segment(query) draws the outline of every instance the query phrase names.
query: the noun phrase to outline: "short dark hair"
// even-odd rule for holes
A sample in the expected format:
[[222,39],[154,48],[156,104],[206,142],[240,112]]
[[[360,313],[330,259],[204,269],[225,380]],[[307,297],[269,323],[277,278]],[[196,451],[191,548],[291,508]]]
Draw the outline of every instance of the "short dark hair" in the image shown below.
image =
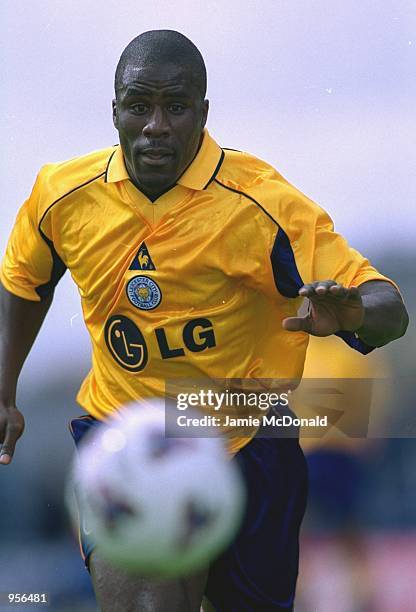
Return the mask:
[[127,46],[122,53],[116,69],[114,86],[116,95],[122,86],[125,70],[128,65],[167,63],[174,63],[189,68],[195,84],[201,93],[202,99],[206,98],[207,78],[205,63],[199,49],[185,35],[173,30],[151,30],[143,33],[134,38]]

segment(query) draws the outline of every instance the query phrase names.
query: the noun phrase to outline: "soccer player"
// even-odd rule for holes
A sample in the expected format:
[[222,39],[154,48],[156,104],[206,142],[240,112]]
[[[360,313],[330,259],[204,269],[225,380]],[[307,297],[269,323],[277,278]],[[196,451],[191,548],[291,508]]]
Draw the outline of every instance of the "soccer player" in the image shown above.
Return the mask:
[[[176,31],[149,31],[135,38],[123,51],[116,70],[113,119],[121,144],[62,163],[43,166],[30,195],[18,214],[4,257],[1,272],[1,358],[0,424],[2,446],[0,464],[10,464],[25,419],[14,404],[18,374],[52,301],[55,286],[67,267],[80,291],[84,317],[92,341],[92,368],[81,387],[77,399],[88,415],[72,422],[72,432],[77,442],[95,419],[102,420],[128,401],[163,395],[165,379],[180,377],[297,379],[301,376],[309,334],[323,336],[335,334],[363,353],[404,335],[408,316],[397,288],[335,232],[327,214],[287,182],[275,169],[252,155],[220,147],[205,129],[208,111],[205,62],[192,42]],[[103,611],[198,611],[204,592],[217,612],[240,612],[256,610],[292,611],[298,566],[298,534],[305,507],[306,487],[305,462],[297,439],[248,439],[230,431],[229,446],[243,472],[249,494],[244,524],[233,543],[207,571],[180,581],[160,582],[129,576],[108,566],[94,551],[83,533],[84,555]],[[304,298],[310,299],[310,312],[303,318],[296,313]]]

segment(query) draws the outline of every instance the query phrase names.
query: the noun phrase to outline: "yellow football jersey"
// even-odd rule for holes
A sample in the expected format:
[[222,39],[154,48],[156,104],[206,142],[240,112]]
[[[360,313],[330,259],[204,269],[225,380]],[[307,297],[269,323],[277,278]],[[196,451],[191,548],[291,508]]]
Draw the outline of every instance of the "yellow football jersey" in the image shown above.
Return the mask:
[[[67,267],[80,291],[84,317],[92,342],[92,368],[79,390],[78,401],[89,414],[101,419],[128,401],[165,394],[165,379],[185,378],[301,378],[309,335],[282,330],[281,319],[295,315],[302,301],[297,290],[305,283],[329,278],[350,287],[374,279],[388,280],[334,231],[331,220],[323,210],[293,187],[272,166],[246,153],[220,148],[206,130],[199,153],[174,187],[152,202],[130,182],[119,145],[62,163],[49,164],[41,169],[31,195],[19,212],[2,262],[1,281],[10,292],[29,300],[41,300],[51,292]],[[249,440],[231,434],[231,449],[233,453]],[[365,348],[354,334],[342,334],[355,348]]]

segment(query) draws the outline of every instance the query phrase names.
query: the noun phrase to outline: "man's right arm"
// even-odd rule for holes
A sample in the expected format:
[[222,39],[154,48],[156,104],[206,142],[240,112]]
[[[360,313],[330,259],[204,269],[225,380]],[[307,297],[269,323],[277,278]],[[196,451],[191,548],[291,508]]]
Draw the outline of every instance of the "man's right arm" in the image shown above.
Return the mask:
[[24,431],[24,417],[16,407],[16,391],[18,378],[24,362],[32,346],[53,299],[53,293],[47,298],[40,302],[23,299],[9,292],[0,283],[0,464],[6,465],[10,463],[12,459],[16,443]]

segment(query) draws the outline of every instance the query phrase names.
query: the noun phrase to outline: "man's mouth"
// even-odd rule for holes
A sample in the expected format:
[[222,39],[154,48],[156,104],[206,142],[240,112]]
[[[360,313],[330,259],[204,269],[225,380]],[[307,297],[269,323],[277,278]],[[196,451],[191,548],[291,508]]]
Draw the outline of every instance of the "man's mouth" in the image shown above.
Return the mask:
[[143,162],[150,165],[163,165],[169,162],[173,155],[173,153],[170,149],[158,148],[148,148],[139,150],[139,155]]

